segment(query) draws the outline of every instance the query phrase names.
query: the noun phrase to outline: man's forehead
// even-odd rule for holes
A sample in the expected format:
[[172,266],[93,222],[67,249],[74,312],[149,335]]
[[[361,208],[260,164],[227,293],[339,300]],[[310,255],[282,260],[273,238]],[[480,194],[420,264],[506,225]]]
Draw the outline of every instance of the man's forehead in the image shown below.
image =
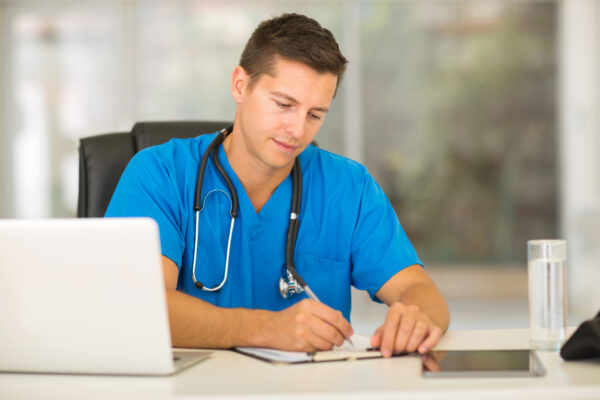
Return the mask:
[[296,92],[303,92],[306,87],[310,88],[312,93],[317,94],[322,94],[320,101],[326,100],[328,104],[318,104],[322,107],[327,106],[333,97],[337,84],[337,76],[332,73],[324,73],[316,71],[311,67],[296,61],[284,59],[279,59],[274,62],[273,67],[257,78],[257,83],[264,80],[266,84],[275,84],[277,87],[268,88],[270,92],[296,99]]
[[336,76],[336,75],[330,72],[325,72],[319,71],[314,68],[308,64],[301,61],[296,60],[288,58],[278,55],[274,55],[270,63],[269,64],[269,68],[266,68],[266,73],[273,77],[277,77],[277,74],[284,70],[292,68],[296,68],[303,69],[312,73],[318,76],[323,76],[327,75]]

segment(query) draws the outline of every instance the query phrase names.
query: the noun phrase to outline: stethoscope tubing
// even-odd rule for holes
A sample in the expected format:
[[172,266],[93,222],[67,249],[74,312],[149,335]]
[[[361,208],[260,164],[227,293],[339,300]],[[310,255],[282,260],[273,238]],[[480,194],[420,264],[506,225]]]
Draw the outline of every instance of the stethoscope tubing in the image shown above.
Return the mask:
[[[299,228],[299,223],[298,216],[300,212],[300,201],[302,194],[302,176],[299,162],[297,158],[296,158],[292,172],[292,179],[293,183],[292,190],[292,201],[290,217],[288,228],[286,246],[286,262],[285,269],[290,272],[302,288],[306,284],[295,269],[294,259],[293,255]],[[288,274],[284,271],[284,276]]]
[[[239,208],[239,200],[234,185],[218,159],[217,152],[218,147],[233,130],[233,125],[220,131],[214,140],[210,143],[201,160],[197,176],[194,200],[195,226],[192,277],[194,285],[201,290],[211,292],[220,290],[227,281],[229,265],[232,235]],[[197,248],[198,244],[199,214],[204,208],[204,202],[209,195],[215,191],[223,192],[229,198],[231,206],[230,212],[231,220],[226,253],[226,259],[223,279],[219,284],[213,287],[207,287],[196,279]],[[300,213],[302,190],[302,175],[299,161],[296,157],[292,171],[292,197],[290,215],[286,241],[286,260],[281,280],[287,282],[285,294],[282,290],[281,295],[285,298],[291,294],[298,293],[307,285],[297,272],[295,268],[293,255],[299,228],[299,221],[298,217]],[[219,189],[214,189],[208,192],[202,202],[202,186],[208,159],[212,155],[213,163],[221,176],[225,181],[231,196]]]
[[[232,216],[230,224],[226,254],[226,259],[223,280],[217,286],[210,288],[205,286],[200,282],[196,280],[196,274],[195,272],[196,268],[197,252],[198,236],[199,218],[200,212],[204,209],[206,198],[213,193],[220,192],[226,195],[230,201],[231,207],[233,207],[233,203],[231,197],[224,191],[220,189],[214,189],[206,194],[200,210],[195,212],[195,233],[193,259],[192,278],[195,286],[200,289],[211,292],[220,290],[226,282],[228,276],[228,272],[230,253],[232,235],[235,223],[235,218]],[[233,213],[230,209],[230,215]]]
[[231,133],[233,126],[222,129],[214,140],[210,144],[204,154],[201,161],[197,176],[194,201],[194,210],[199,212],[202,207],[201,202],[201,195],[204,176],[209,157],[212,153],[213,162],[219,173],[225,181],[231,196],[232,201],[231,214],[232,218],[236,218],[238,214],[239,204],[237,193],[231,180],[218,160],[216,150],[223,141],[227,135]]

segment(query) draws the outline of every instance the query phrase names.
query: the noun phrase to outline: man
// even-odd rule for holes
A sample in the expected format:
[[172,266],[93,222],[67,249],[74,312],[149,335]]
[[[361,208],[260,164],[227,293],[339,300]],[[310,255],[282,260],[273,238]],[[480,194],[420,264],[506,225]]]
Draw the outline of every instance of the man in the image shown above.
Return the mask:
[[[402,351],[427,353],[438,341],[449,322],[448,308],[438,290],[423,270],[422,264],[404,233],[386,196],[363,166],[310,145],[322,124],[344,72],[346,62],[332,34],[310,18],[295,14],[287,14],[261,23],[250,38],[232,75],[231,92],[237,105],[233,129],[214,151],[239,198],[239,213],[234,225],[230,224],[231,192],[212,159],[208,159],[201,187],[202,210],[196,214],[193,208],[196,181],[201,160],[216,135],[201,135],[194,139],[176,140],[140,152],[133,158],[123,175],[107,211],[106,216],[151,216],[159,225],[173,346],[181,347],[222,348],[250,346],[302,351],[325,350],[342,343],[354,333],[349,323],[351,285],[368,291],[372,298],[390,305],[384,322],[372,336],[371,345],[380,347],[385,358]],[[293,256],[296,269],[323,303],[311,300],[303,293],[284,298],[279,294],[278,284],[284,264],[292,194],[292,169],[297,158],[300,164],[302,191],[298,233]]]

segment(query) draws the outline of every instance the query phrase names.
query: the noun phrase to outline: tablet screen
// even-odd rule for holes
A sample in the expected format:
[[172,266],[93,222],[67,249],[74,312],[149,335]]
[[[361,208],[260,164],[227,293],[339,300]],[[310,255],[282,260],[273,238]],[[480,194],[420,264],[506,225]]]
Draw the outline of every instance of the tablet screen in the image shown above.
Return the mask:
[[433,352],[423,357],[423,372],[424,376],[538,376],[543,374],[543,368],[534,352],[527,350],[466,350],[464,351],[443,351]]

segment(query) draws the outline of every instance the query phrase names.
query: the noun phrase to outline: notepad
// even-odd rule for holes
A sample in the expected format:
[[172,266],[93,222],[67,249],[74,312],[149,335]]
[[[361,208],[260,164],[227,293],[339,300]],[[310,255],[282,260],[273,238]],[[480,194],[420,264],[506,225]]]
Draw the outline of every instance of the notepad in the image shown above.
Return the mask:
[[382,357],[381,352],[370,347],[370,338],[362,335],[352,335],[351,340],[354,344],[353,346],[346,342],[341,346],[335,346],[331,351],[303,352],[299,352],[285,351],[265,348],[243,347],[238,347],[235,350],[243,354],[257,358],[265,361],[290,364],[295,363],[335,361],[342,361],[371,358],[378,358]]

